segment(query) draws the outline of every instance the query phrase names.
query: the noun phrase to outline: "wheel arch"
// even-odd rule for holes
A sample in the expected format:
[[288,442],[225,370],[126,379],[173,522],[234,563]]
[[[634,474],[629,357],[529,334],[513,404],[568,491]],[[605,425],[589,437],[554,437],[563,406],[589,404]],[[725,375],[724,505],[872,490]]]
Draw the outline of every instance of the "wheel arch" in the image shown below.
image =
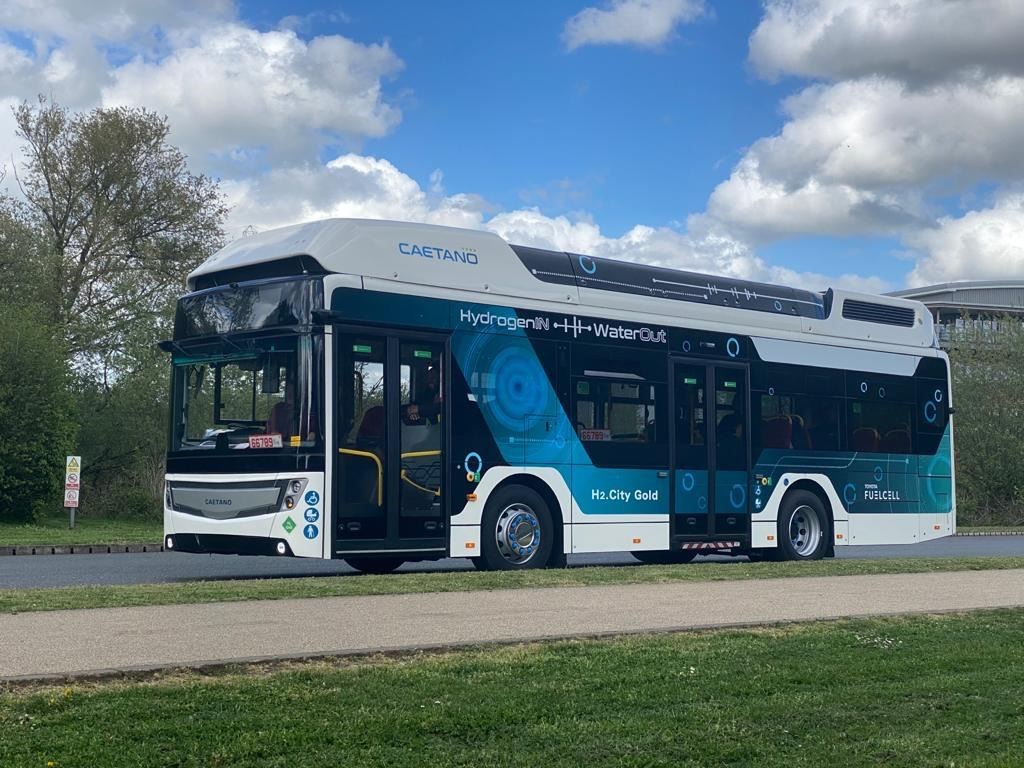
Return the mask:
[[795,491],[800,490],[808,491],[817,497],[826,513],[827,533],[826,531],[827,540],[826,557],[834,556],[834,545],[836,514],[828,494],[822,485],[813,479],[803,478],[790,483],[780,501],[779,510],[785,502],[786,497]]
[[547,505],[551,513],[554,540],[552,550],[553,555],[564,553],[564,530],[566,517],[556,494],[547,482],[538,476],[526,473],[517,473],[504,478],[491,490],[491,495],[510,485],[520,485],[528,487],[538,493]]

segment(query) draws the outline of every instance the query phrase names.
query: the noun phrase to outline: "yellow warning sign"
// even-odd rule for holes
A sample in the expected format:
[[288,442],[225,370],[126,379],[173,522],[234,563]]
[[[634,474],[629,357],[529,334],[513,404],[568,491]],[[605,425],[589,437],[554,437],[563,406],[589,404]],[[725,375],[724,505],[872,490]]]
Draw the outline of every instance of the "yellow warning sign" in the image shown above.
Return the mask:
[[66,456],[66,471],[76,471],[80,470],[81,464],[81,456]]

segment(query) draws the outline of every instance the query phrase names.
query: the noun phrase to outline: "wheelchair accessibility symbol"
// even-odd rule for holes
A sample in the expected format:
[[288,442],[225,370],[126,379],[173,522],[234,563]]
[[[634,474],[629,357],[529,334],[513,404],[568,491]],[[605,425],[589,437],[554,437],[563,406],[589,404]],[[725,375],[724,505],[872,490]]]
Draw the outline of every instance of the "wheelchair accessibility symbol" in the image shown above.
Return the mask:
[[315,505],[319,503],[320,499],[319,495],[316,491],[312,491],[307,492],[304,498],[307,505]]

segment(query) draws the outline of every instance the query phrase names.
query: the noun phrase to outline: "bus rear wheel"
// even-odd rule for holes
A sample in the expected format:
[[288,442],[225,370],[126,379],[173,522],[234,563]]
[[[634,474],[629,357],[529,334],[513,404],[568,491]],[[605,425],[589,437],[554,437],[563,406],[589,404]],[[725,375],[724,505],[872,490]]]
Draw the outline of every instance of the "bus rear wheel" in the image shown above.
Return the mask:
[[795,490],[788,493],[784,499],[780,509],[778,523],[779,559],[792,560],[818,560],[824,556],[829,542],[828,536],[829,528],[825,509],[820,499],[813,493],[803,490]]
[[681,550],[637,551],[630,552],[640,563],[664,565],[671,564],[685,564],[691,562],[699,553],[695,550]]
[[517,485],[508,485],[495,492],[488,501],[484,512],[482,526],[482,555],[475,564],[483,570],[520,570],[545,567],[550,559],[554,540],[550,510],[541,495],[527,486]]
[[370,574],[386,574],[391,573],[401,566],[405,561],[399,558],[385,557],[381,558],[371,557],[358,557],[345,557],[345,562],[353,568],[363,573]]

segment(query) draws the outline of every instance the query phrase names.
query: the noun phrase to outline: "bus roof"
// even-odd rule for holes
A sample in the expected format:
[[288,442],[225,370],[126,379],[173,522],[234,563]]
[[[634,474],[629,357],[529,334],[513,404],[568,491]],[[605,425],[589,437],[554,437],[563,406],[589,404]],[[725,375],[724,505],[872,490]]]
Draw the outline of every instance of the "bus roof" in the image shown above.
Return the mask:
[[931,315],[920,302],[888,296],[875,296],[830,289],[822,293],[795,288],[700,274],[581,254],[511,245],[491,232],[432,225],[376,220],[328,219],[266,231],[228,244],[189,275],[189,288],[194,290],[256,277],[313,272],[353,275],[363,279],[364,284],[397,283],[480,294],[479,301],[494,302],[500,297],[722,321],[726,316],[741,324],[785,328],[836,337],[917,347],[934,346],[935,338]]

